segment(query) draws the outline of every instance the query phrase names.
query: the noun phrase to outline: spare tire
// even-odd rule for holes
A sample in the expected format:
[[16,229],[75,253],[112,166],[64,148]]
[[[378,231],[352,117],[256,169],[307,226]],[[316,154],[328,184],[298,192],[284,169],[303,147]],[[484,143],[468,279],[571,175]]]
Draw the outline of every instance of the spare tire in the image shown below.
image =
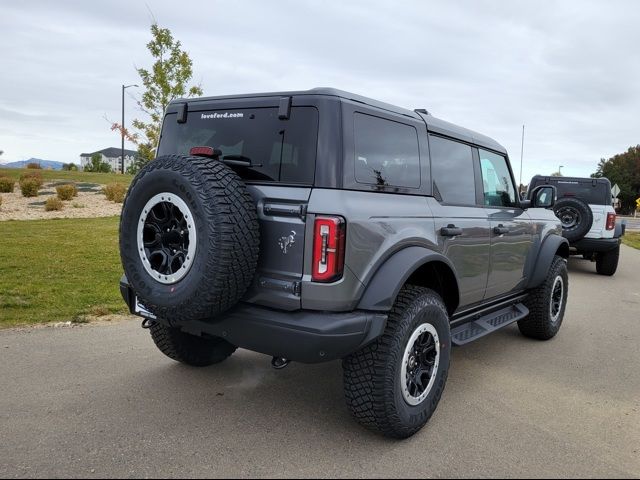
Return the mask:
[[593,213],[588,204],[579,198],[571,197],[566,197],[558,200],[553,207],[554,214],[561,220],[563,231],[563,235],[570,242],[574,242],[579,240],[585,236],[591,228],[593,223]]
[[255,204],[246,187],[236,173],[219,161],[198,157],[170,155],[160,157],[146,165],[133,180],[124,203],[120,223],[120,254],[125,273],[140,302],[148,310],[172,325],[195,319],[210,319],[230,308],[240,300],[251,283],[257,267],[259,247],[259,227]]

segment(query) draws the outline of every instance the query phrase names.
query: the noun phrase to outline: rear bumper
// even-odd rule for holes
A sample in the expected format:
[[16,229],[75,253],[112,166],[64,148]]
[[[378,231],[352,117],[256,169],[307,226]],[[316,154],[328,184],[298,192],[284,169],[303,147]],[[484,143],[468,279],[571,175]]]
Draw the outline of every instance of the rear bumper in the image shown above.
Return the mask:
[[570,245],[571,247],[575,247],[579,253],[600,252],[604,252],[612,250],[619,246],[621,242],[621,238],[617,237],[619,238],[599,239],[584,238]]
[[[193,321],[183,324],[180,328],[185,332],[196,335],[210,335],[223,338],[239,347],[269,355],[283,357],[293,361],[308,363],[318,363],[342,358],[362,348],[382,335],[386,326],[387,314],[357,310],[345,313],[340,313],[302,310],[291,312],[276,310],[244,303],[240,304],[213,321]],[[131,312],[137,315],[141,315],[135,312],[135,294],[123,275],[120,284],[121,293]]]

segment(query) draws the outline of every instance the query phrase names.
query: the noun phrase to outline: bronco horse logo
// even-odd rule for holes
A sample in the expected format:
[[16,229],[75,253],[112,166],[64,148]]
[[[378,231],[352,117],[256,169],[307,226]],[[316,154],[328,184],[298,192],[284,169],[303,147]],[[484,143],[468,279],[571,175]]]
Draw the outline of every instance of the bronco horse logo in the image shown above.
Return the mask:
[[287,254],[289,248],[293,246],[295,243],[295,239],[296,233],[295,231],[291,231],[290,235],[281,237],[278,242],[283,254]]

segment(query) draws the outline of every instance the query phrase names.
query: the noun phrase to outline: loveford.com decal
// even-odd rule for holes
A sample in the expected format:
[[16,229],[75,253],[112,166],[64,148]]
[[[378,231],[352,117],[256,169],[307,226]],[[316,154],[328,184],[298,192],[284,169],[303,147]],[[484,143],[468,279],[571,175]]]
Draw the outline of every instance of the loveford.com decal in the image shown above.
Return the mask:
[[239,118],[243,118],[244,114],[242,113],[232,113],[227,112],[223,113],[212,113],[208,114],[202,113],[201,115],[201,119],[218,119]]

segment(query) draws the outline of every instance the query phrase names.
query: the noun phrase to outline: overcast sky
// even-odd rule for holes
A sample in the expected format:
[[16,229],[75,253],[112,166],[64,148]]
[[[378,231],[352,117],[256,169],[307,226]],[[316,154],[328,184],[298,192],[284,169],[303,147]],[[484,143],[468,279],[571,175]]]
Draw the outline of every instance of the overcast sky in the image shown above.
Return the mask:
[[[430,1],[403,2],[359,1],[172,1],[148,0],[72,1],[0,2],[0,146],[3,162],[31,158],[79,162],[79,154],[121,144],[118,134],[110,131],[106,118],[120,120],[121,85],[140,82],[134,67],[152,64],[146,48],[152,11],[159,24],[170,29],[194,61],[194,81],[201,84],[206,95],[304,89],[324,85],[339,88],[409,108],[426,108],[434,115],[491,136],[508,149],[518,177],[522,126],[526,123],[523,181],[537,173],[550,174],[563,165],[563,175],[586,176],[594,171],[599,158],[613,156],[640,142],[640,3],[636,1]],[[140,114],[133,99],[127,96],[127,123]]]

